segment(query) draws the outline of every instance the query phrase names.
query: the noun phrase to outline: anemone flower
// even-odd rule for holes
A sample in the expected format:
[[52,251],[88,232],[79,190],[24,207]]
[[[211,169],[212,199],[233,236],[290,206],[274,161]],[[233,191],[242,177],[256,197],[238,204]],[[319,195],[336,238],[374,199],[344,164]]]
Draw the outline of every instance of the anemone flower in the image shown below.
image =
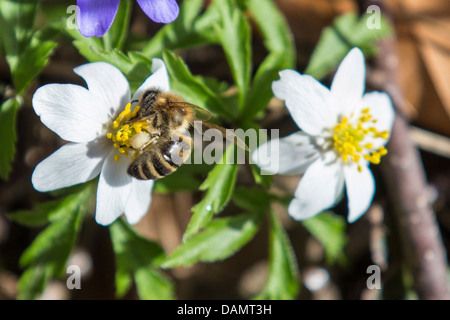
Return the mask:
[[[120,0],[77,0],[77,5],[79,8],[79,14],[77,18],[78,26],[81,34],[86,37],[90,37],[94,36],[99,37],[103,36],[110,28],[117,12]],[[178,3],[174,0],[136,0],[137,2],[148,17],[155,22],[162,23],[169,23],[173,21],[177,18],[179,11]]]
[[374,179],[368,164],[378,164],[387,151],[384,146],[388,140],[394,117],[394,112],[390,98],[386,93],[372,92],[364,94],[365,86],[365,65],[363,53],[358,48],[354,48],[347,55],[339,66],[329,89],[310,76],[301,74],[293,70],[284,70],[280,72],[280,80],[274,81],[272,89],[276,97],[283,100],[293,120],[301,130],[286,137],[269,141],[256,149],[252,155],[253,161],[268,173],[279,174],[303,174],[287,212],[296,220],[307,219],[335,205],[343,191],[345,185],[348,201],[348,222],[354,222],[366,212],[372,201],[375,190]]
[[[104,62],[87,63],[76,68],[73,71],[85,80],[87,87],[71,84],[50,84],[40,87],[33,96],[33,107],[43,124],[68,142],[36,166],[32,176],[32,184],[37,191],[45,192],[67,187],[86,182],[99,176],[95,220],[102,225],[108,225],[124,213],[129,223],[133,224],[138,222],[148,210],[151,200],[152,180],[138,180],[127,175],[127,169],[133,155],[132,149],[128,148],[130,140],[135,132],[125,121],[135,116],[139,109],[135,102],[148,88],[155,88],[164,91],[169,91],[169,83],[167,71],[163,61],[159,59],[152,59],[152,73],[131,97],[128,81],[116,67]],[[127,130],[127,137],[123,134]]]

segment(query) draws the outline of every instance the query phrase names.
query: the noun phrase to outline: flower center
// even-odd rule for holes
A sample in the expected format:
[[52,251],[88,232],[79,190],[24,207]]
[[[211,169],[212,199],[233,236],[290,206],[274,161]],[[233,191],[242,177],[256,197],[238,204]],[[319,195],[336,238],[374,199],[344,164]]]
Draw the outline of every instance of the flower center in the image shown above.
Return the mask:
[[379,164],[381,157],[387,154],[386,148],[382,146],[375,149],[373,143],[366,141],[380,138],[388,141],[389,135],[389,131],[378,131],[374,124],[378,121],[372,118],[369,107],[361,111],[361,114],[356,125],[349,122],[348,117],[342,117],[341,122],[336,125],[333,129],[332,137],[334,150],[342,159],[344,163],[353,162],[358,165],[358,171],[363,171],[360,162],[362,158],[374,164]]
[[141,120],[133,122],[129,122],[127,121],[135,117],[140,109],[140,106],[136,106],[132,112],[131,109],[131,103],[128,103],[125,108],[113,122],[112,128],[107,134],[108,139],[112,140],[114,148],[118,149],[118,153],[114,157],[115,162],[119,161],[119,155],[122,154],[126,156],[129,154],[130,149],[136,153],[140,149],[150,140],[150,136],[148,132],[147,120]]

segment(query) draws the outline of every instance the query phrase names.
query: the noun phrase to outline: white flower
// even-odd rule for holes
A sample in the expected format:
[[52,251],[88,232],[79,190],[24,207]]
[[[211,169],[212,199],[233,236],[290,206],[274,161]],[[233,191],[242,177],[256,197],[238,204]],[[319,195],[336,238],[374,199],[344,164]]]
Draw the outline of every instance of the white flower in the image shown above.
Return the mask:
[[129,148],[129,141],[119,137],[119,132],[123,133],[125,126],[121,123],[137,113],[139,106],[131,110],[131,101],[137,100],[144,91],[150,88],[156,88],[162,91],[169,91],[169,82],[166,67],[161,59],[152,59],[152,74],[137,90],[131,98],[129,85],[123,74],[112,65],[102,62],[89,63],[75,68],[74,72],[84,79],[88,88],[72,84],[49,84],[39,88],[33,96],[33,107],[43,124],[68,142],[55,152],[36,166],[32,176],[32,183],[35,189],[42,192],[50,191],[86,182],[100,174],[97,191],[96,213],[95,218],[100,225],[109,225],[124,213],[129,223],[135,224],[147,213],[151,200],[152,180],[143,181],[133,178],[126,173],[132,155]]
[[288,208],[288,212],[294,219],[301,220],[309,218],[335,205],[345,186],[348,199],[348,221],[353,222],[366,212],[371,203],[375,190],[374,178],[369,168],[369,163],[378,164],[387,151],[384,146],[388,140],[394,117],[394,112],[389,95],[379,92],[364,93],[365,85],[365,65],[363,53],[357,48],[353,48],[346,56],[337,70],[330,90],[308,75],[302,75],[292,70],[284,70],[280,72],[280,80],[273,82],[272,89],[276,97],[284,101],[293,119],[301,130],[286,137],[269,141],[255,150],[252,156],[253,161],[265,171],[274,174],[304,174],[295,192],[294,198]]

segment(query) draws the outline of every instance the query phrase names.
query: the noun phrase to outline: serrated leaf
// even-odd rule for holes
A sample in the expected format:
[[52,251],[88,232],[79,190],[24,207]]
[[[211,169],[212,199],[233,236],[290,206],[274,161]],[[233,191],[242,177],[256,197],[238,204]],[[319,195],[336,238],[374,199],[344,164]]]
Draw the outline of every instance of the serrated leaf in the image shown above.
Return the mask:
[[302,221],[303,226],[323,245],[328,263],[333,263],[344,258],[344,250],[347,241],[346,234],[346,223],[344,218],[330,212],[324,212],[309,219]]
[[126,54],[118,49],[113,49],[109,51],[105,51],[99,39],[95,37],[91,37],[87,38],[81,35],[77,29],[68,29],[67,31],[70,36],[74,39],[73,44],[86,59],[91,62],[102,61],[107,62],[115,66],[126,75],[132,90],[136,90],[145,80],[149,76],[151,75],[151,60],[143,55],[143,53],[131,51]]
[[61,277],[65,269],[66,262],[74,245],[84,217],[87,209],[86,205],[92,194],[92,189],[89,183],[81,193],[67,197],[71,200],[65,204],[69,207],[65,211],[38,235],[20,257],[19,263],[21,267],[27,267],[19,281],[19,291],[18,296],[24,299],[33,299],[42,292],[47,282],[53,277]]
[[207,190],[207,191],[203,199],[196,205],[192,208],[193,214],[183,237],[187,239],[196,233],[210,221],[213,215],[221,212],[229,201],[233,192],[236,180],[238,170],[238,166],[234,160],[234,145],[230,145],[228,149],[225,151],[223,164],[216,164],[200,187],[201,190]]
[[293,35],[283,14],[279,10],[275,2],[271,0],[247,0],[246,5],[252,14],[252,17],[256,23],[263,38],[265,47],[267,48],[269,52],[284,52],[285,54],[286,65],[291,65],[295,64],[295,45]]
[[94,37],[85,37],[79,32],[78,28],[66,28],[65,30],[68,35],[73,39],[73,45],[77,48],[81,55],[85,57],[88,61],[92,62],[99,58],[99,53],[103,53],[104,49],[103,44],[100,38]]
[[19,106],[17,100],[13,98],[7,100],[1,105],[0,114],[0,146],[2,150],[0,153],[0,177],[5,180],[7,180],[11,171],[11,166],[14,159],[15,153],[15,145],[17,137],[16,128],[16,119]]
[[187,101],[192,104],[193,104],[229,119],[233,117],[231,110],[227,110],[221,100],[217,96],[214,91],[207,86],[205,80],[198,76],[193,76],[187,66],[180,57],[178,57],[173,53],[166,50],[163,54],[163,58],[169,73],[171,89],[182,96]]
[[173,288],[172,284],[157,268],[160,262],[164,257],[164,250],[157,243],[144,238],[138,234],[125,222],[120,218],[109,228],[116,259],[116,295],[121,298],[129,289],[131,285],[131,276],[135,280],[138,292],[142,299],[171,299],[173,296]]
[[297,261],[292,247],[288,237],[281,224],[273,212],[270,216],[270,242],[269,265],[269,273],[265,288],[263,290],[255,299],[265,299],[278,300],[295,299],[299,290],[299,281]]
[[212,262],[226,259],[236,252],[252,239],[258,229],[263,216],[264,215],[260,212],[249,214],[244,214],[237,216],[216,219],[211,221],[201,232],[193,236],[184,242],[167,257],[161,265],[163,268],[171,268],[181,266],[188,266],[198,262]]
[[73,211],[75,203],[73,199],[77,195],[72,195],[62,199],[54,200],[43,203],[35,204],[32,210],[22,210],[11,213],[7,215],[8,218],[16,222],[26,226],[33,227],[43,226],[59,218],[63,215],[67,214],[67,211]]
[[220,19],[219,23],[215,25],[215,30],[226,56],[235,83],[238,89],[239,105],[241,111],[244,107],[245,101],[250,82],[250,78],[252,67],[251,34],[251,29],[248,21],[234,1],[230,0],[217,0],[212,2],[217,6],[220,15]]
[[367,20],[370,15],[366,14],[360,18],[354,13],[349,13],[340,16],[335,19],[332,26],[325,28],[314,51],[309,63],[305,71],[306,74],[310,74],[317,79],[320,79],[327,74],[335,69],[337,65],[341,62],[350,49],[354,47],[358,47],[363,50],[367,57],[369,57],[377,52],[377,41],[391,34],[392,32],[389,22],[382,16],[380,16],[380,28],[371,29],[367,27]]
[[17,94],[22,94],[27,87],[39,74],[47,64],[50,56],[57,45],[57,43],[49,40],[45,41],[39,40],[34,37],[31,43],[26,48],[21,55],[19,60],[12,72],[13,80]]
[[82,207],[88,196],[87,191],[81,193],[70,197],[70,201],[66,203],[69,207],[64,212],[36,237],[30,246],[25,250],[20,259],[19,263],[23,268],[32,264],[42,264],[53,265],[53,274],[56,276],[60,274],[67,258],[75,241],[77,233],[80,227],[84,213]]

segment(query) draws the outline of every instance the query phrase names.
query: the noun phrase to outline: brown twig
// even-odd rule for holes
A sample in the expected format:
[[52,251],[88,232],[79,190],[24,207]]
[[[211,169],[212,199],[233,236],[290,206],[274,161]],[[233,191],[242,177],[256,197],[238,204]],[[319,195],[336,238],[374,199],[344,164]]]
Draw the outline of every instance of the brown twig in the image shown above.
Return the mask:
[[[396,111],[396,115],[388,148],[390,152],[382,162],[382,169],[392,203],[396,222],[405,260],[414,280],[414,287],[420,299],[450,299],[446,271],[447,266],[446,255],[435,216],[428,198],[426,190],[427,182],[418,151],[415,147],[409,133],[410,128],[407,120],[402,116],[401,108],[403,97],[398,81],[398,60],[394,36],[380,41],[379,47],[380,51],[375,60],[375,68],[383,73],[385,80],[380,90],[387,92],[391,96]],[[389,13],[382,6],[383,0],[374,1],[359,0],[359,5],[362,10],[373,4],[378,5],[389,20]]]

